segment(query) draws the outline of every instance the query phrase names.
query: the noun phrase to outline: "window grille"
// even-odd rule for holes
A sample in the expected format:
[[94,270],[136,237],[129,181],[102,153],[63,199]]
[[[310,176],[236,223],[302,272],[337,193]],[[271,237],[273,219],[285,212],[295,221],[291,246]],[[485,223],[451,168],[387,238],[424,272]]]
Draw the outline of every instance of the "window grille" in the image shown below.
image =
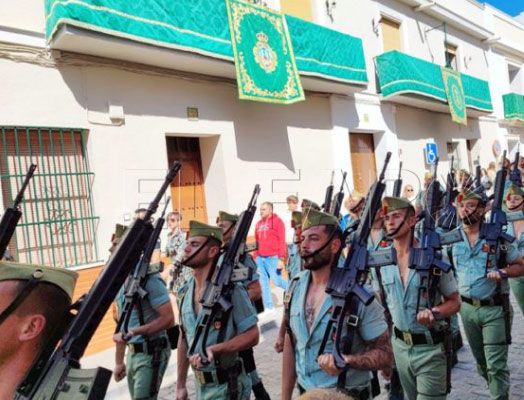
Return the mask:
[[86,146],[86,131],[78,129],[34,128],[16,127],[0,127],[0,182],[4,207],[11,206],[30,164],[35,163],[39,165],[26,191],[21,208],[23,214],[9,247],[9,251],[17,261],[63,267],[79,266],[99,261],[95,232],[99,220],[94,214],[91,189],[94,176],[90,171]]

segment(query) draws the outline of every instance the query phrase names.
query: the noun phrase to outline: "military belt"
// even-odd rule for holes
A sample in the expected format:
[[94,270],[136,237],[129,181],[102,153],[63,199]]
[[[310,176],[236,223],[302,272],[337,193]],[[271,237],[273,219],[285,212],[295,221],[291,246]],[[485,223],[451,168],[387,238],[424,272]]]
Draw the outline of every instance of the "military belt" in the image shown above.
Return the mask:
[[223,384],[227,383],[230,374],[235,374],[239,375],[243,373],[243,368],[241,362],[237,362],[237,363],[227,368],[217,368],[211,371],[202,371],[194,368],[194,373],[197,380],[201,385],[210,384]]
[[149,341],[148,343],[144,342],[134,343],[128,343],[127,346],[130,352],[133,354],[143,353],[152,354],[155,348],[159,347],[163,349],[168,347],[168,339],[164,338],[160,338],[153,340]]
[[[370,392],[369,388],[366,388],[360,391],[356,390],[357,389],[343,390],[344,394],[350,395],[354,398],[356,398],[360,400],[368,400],[370,396]],[[307,392],[306,391],[300,384],[297,384],[298,390],[300,395],[301,395]]]
[[476,307],[489,306],[502,306],[503,304],[503,300],[502,296],[498,295],[496,295],[492,298],[488,299],[478,299],[461,296],[461,300],[466,303],[467,303]]
[[426,334],[422,333],[412,333],[408,331],[402,331],[395,327],[394,328],[394,333],[396,338],[401,340],[405,343],[411,346],[416,345],[432,344],[436,344],[443,343],[445,338],[445,332],[430,331],[431,341],[428,341]]

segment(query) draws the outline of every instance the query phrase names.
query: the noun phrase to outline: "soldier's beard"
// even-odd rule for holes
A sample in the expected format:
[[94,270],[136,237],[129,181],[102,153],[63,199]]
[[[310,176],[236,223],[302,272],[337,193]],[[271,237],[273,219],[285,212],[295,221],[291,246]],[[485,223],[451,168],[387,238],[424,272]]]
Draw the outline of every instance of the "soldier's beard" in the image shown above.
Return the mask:
[[467,215],[462,218],[462,222],[466,225],[468,226],[473,225],[480,221],[481,217],[480,213],[477,211],[476,211],[470,215]]
[[329,249],[324,249],[324,250],[316,254],[309,256],[310,253],[302,253],[301,256],[304,261],[304,268],[308,270],[313,271],[317,270],[325,266],[330,264],[331,260],[331,253]]

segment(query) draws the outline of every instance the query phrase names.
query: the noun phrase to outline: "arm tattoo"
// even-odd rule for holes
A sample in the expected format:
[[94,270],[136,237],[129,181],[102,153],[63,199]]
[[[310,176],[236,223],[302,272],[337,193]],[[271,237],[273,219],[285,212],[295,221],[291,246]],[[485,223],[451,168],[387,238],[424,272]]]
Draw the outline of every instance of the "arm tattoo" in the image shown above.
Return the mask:
[[385,332],[375,340],[367,343],[366,350],[362,353],[354,355],[343,355],[346,362],[351,368],[365,370],[379,370],[391,367],[393,360],[393,355],[388,332]]

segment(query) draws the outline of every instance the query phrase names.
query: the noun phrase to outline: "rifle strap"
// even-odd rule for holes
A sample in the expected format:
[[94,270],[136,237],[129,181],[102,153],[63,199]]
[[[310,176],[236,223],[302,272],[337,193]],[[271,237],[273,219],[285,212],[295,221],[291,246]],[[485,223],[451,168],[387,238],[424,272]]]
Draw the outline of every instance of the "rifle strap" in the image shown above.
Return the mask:
[[[352,350],[355,336],[357,328],[360,322],[359,313],[359,308],[360,302],[356,295],[351,296],[351,300],[348,312],[350,319],[356,321],[356,323],[349,323],[349,320],[346,324],[346,335],[341,338],[341,342],[342,347],[341,352],[343,354],[352,354]],[[340,391],[346,391],[346,381],[348,369],[349,368],[345,368],[339,375],[337,381],[337,389]]]
[[[502,306],[505,328],[505,334],[506,344],[510,345],[512,341],[511,330],[511,308],[509,298],[509,293],[503,293],[501,281],[498,280],[496,292],[503,298]],[[499,247],[500,250],[498,268],[505,268],[507,265],[507,244],[504,240]]]
[[386,294],[382,279],[381,270],[380,272],[380,267],[376,267],[375,270],[376,275],[379,286],[379,290],[380,300],[385,311],[386,321],[388,323],[388,327],[389,327],[391,331],[393,324],[391,317],[391,314],[387,304]]
[[290,311],[293,294],[299,282],[299,276],[295,276],[290,283],[288,288],[284,295],[284,301],[283,299],[284,307],[284,321],[286,332],[288,333],[293,350],[295,349],[296,341],[295,337],[292,331],[290,323]]

